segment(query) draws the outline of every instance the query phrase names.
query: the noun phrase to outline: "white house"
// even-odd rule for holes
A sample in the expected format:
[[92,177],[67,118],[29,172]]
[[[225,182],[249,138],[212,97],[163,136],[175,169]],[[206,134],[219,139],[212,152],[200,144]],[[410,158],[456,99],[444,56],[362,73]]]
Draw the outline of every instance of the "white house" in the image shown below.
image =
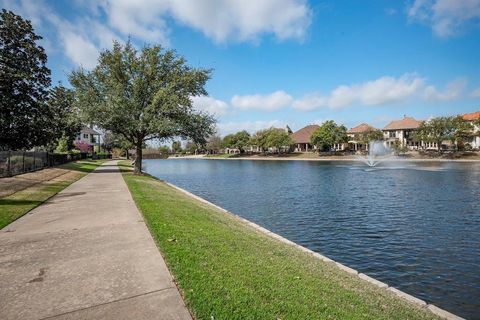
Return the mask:
[[354,127],[347,131],[348,141],[348,145],[349,149],[355,151],[355,152],[360,151],[368,151],[368,144],[364,143],[363,135],[367,132],[374,130],[376,130],[375,128],[365,123],[363,123],[359,125],[355,127]]
[[480,127],[479,125],[475,125],[474,122],[479,120],[480,118],[480,111],[477,112],[469,113],[462,115],[462,118],[466,121],[471,123],[474,125],[474,129],[472,139],[470,143],[473,149],[480,149]]
[[100,143],[100,133],[89,127],[85,126],[83,126],[80,132],[77,136],[75,142],[77,142],[81,141],[87,143],[93,147],[98,146]]
[[407,146],[410,150],[417,149],[421,146],[421,141],[415,141],[412,137],[412,133],[421,125],[422,121],[417,120],[412,117],[405,117],[400,120],[395,120],[391,122],[385,127],[383,129],[384,138],[386,146],[390,147],[394,146],[397,140],[402,146]]

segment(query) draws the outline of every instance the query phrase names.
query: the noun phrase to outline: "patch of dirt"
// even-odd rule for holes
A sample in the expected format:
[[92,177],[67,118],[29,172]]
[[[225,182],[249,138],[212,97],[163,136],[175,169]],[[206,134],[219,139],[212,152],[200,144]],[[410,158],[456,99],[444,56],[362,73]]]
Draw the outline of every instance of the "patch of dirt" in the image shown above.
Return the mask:
[[73,172],[69,170],[65,169],[55,168],[47,168],[39,171],[27,173],[19,175],[13,177],[1,178],[0,181],[0,198],[4,198],[17,192],[34,186],[39,184],[52,181],[56,182],[61,181],[67,181],[72,180],[72,177],[76,177],[78,174],[78,172]]

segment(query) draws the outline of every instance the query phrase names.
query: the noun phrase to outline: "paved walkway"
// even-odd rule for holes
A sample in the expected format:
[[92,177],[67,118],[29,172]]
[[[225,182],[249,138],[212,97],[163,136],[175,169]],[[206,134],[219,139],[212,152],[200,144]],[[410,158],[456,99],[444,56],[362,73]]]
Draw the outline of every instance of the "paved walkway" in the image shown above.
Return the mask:
[[142,218],[114,161],[110,161],[87,176],[76,182],[42,205],[0,231],[0,319],[192,319],[189,314],[166,266]]

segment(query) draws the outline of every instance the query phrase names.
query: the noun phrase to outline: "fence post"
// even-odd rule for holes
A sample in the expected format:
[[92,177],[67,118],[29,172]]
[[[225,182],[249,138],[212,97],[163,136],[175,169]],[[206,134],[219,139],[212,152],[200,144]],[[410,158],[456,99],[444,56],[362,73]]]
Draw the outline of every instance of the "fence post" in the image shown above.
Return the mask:
[[10,161],[11,151],[8,151],[7,156],[7,176],[11,176],[11,170],[10,165],[11,167]]
[[25,173],[25,168],[26,170],[25,165],[25,155],[26,151],[23,151],[22,162],[22,173]]
[[37,170],[36,169],[36,162],[35,149],[33,152],[33,171]]

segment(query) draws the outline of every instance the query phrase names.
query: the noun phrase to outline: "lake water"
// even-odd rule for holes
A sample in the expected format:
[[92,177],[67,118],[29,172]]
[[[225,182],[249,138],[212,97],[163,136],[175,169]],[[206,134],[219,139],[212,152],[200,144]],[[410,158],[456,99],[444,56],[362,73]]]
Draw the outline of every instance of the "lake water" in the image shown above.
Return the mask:
[[269,161],[171,159],[167,160],[145,160],[145,168],[148,173],[181,187],[291,240],[433,304],[469,319],[480,319],[480,163],[424,163],[392,164],[371,169],[357,162]]

